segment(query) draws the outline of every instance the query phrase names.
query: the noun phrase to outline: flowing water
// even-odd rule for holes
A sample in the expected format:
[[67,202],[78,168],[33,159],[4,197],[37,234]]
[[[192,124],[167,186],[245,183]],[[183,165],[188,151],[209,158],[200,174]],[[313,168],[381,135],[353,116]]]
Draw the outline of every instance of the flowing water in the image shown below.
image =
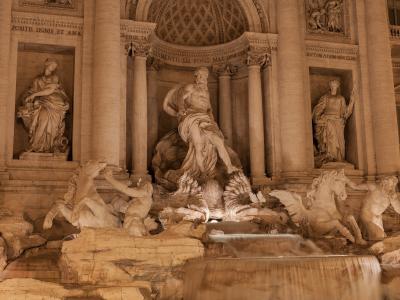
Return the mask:
[[[203,299],[212,300],[243,300],[247,299],[254,300],[262,299],[285,300],[337,300],[376,300],[381,299],[380,284],[380,265],[376,258],[372,256],[309,255],[305,256],[274,256],[254,257],[250,255],[244,255],[239,249],[240,257],[236,258],[207,258],[203,260],[191,262],[186,266],[185,277],[184,299],[197,300]],[[248,243],[265,238],[265,246],[271,245],[288,238],[290,244],[297,240],[294,236],[261,237],[249,236]],[[246,236],[219,237],[219,242],[228,243],[239,240],[246,240]]]

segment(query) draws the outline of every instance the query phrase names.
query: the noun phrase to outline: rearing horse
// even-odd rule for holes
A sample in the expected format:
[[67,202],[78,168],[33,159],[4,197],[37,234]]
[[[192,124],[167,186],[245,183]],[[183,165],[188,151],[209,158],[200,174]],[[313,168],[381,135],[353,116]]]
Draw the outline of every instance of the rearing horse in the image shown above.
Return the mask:
[[70,179],[67,193],[64,195],[64,199],[56,202],[46,216],[44,221],[43,228],[47,229],[51,228],[55,217],[59,214],[63,215],[67,221],[78,228],[87,227],[95,227],[99,228],[106,227],[121,227],[121,223],[114,209],[109,205],[107,205],[98,193],[95,186],[94,180],[106,166],[106,163],[95,161],[89,161],[79,169],[78,173]]
[[[338,171],[324,171],[319,177],[314,179],[310,190],[307,194],[304,203],[302,197],[297,193],[281,190],[273,190],[270,195],[279,199],[282,204],[284,204],[293,222],[298,225],[303,224],[307,224],[310,229],[312,235],[317,236],[325,235],[336,231],[352,242],[362,243],[366,242],[362,239],[361,232],[353,216],[350,215],[345,217],[339,212],[336,201],[345,201],[347,198],[346,186],[349,180],[344,174],[344,170]],[[348,228],[343,223],[343,222],[350,226],[356,238],[355,238]]]

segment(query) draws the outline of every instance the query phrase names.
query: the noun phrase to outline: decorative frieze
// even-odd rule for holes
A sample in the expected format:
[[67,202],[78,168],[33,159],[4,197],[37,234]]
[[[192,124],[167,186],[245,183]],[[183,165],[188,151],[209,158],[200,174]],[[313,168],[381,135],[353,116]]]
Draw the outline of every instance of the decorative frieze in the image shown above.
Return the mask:
[[12,25],[11,30],[15,32],[23,32],[35,34],[38,33],[42,33],[52,35],[79,36],[82,36],[83,32],[83,19],[75,17],[69,17],[49,15],[18,12],[13,12],[12,19]]
[[266,51],[270,51],[270,44],[269,40],[274,38],[274,35],[259,33],[252,33],[246,32],[239,38],[231,42],[220,45],[205,47],[200,47],[178,46],[163,41],[154,36],[152,40],[153,46],[152,55],[162,61],[173,65],[194,67],[199,66],[210,66],[224,64],[227,62],[234,64],[242,64],[246,61],[249,49],[263,49]]
[[76,8],[77,1],[75,0],[20,0],[19,3],[20,6],[40,6],[48,8],[72,9]]
[[128,20],[121,20],[121,41],[124,43],[128,43],[142,41],[148,41],[153,32],[154,32],[156,25],[155,23],[145,22],[140,22]]
[[356,61],[358,58],[358,54],[359,54],[357,45],[352,45],[333,43],[325,43],[321,42],[307,41],[306,44],[306,53],[307,57],[311,57],[327,59],[331,59],[351,61]]

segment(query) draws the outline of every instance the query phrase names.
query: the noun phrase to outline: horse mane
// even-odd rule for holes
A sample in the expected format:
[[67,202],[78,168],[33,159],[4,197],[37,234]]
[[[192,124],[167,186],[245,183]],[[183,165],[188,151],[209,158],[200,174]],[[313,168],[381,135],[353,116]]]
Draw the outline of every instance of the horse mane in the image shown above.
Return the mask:
[[308,203],[311,204],[314,202],[316,193],[320,188],[321,186],[326,184],[332,181],[333,180],[346,180],[346,178],[343,170],[335,170],[331,171],[325,171],[318,177],[314,179],[313,180],[310,191],[307,192],[306,197]]

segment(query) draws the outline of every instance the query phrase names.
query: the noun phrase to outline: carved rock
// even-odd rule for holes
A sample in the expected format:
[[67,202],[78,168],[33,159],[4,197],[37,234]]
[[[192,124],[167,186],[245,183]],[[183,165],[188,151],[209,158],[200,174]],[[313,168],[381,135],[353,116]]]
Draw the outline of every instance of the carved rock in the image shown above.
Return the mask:
[[24,300],[27,299],[55,300],[70,299],[97,299],[112,300],[116,299],[131,300],[145,300],[150,298],[150,291],[144,287],[127,285],[120,287],[96,287],[68,288],[58,284],[31,279],[9,279],[0,283],[0,292],[2,299]]
[[14,214],[8,211],[3,210],[0,214],[0,232],[7,246],[7,255],[8,259],[12,259],[18,257],[24,250],[42,245],[47,241],[44,238],[38,235],[31,235],[33,231],[33,225],[26,221],[24,219],[22,215]]
[[202,243],[198,239],[171,236],[131,237],[124,229],[98,229],[84,228],[75,240],[63,242],[61,261],[60,265],[64,279],[73,282],[96,284],[113,282],[118,284],[135,281],[149,282],[157,278],[160,283],[172,276],[172,271],[182,266],[187,260],[203,256],[204,250]]
[[0,237],[0,272],[6,267],[7,263],[7,247],[6,243],[4,239]]

